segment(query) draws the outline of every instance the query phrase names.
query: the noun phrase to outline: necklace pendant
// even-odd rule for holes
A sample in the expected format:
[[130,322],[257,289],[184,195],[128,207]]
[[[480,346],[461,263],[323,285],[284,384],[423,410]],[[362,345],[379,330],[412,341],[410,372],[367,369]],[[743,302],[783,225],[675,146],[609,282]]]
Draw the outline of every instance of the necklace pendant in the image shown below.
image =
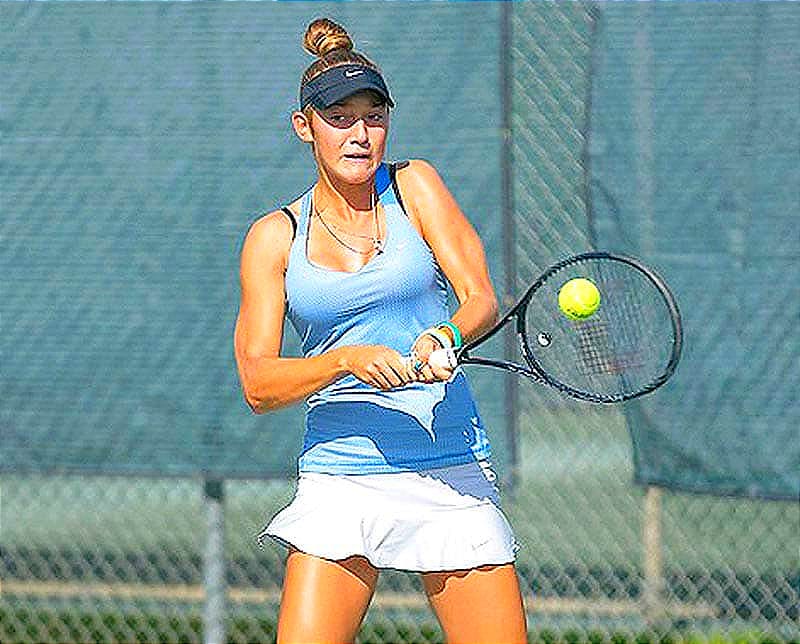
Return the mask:
[[383,252],[383,242],[384,241],[379,238],[373,238],[373,240],[374,250],[379,254]]

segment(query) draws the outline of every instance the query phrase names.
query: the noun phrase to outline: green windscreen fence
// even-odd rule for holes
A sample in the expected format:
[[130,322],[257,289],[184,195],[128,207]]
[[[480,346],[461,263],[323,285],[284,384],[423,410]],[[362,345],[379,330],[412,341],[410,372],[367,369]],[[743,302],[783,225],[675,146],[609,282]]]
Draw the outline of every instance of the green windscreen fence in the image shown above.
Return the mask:
[[[302,407],[255,418],[243,403],[233,359],[232,336],[238,301],[238,255],[249,224],[262,213],[289,202],[316,179],[311,152],[292,134],[289,117],[296,104],[300,75],[312,59],[300,48],[303,31],[320,10],[315,4],[234,3],[28,4],[0,4],[2,74],[1,247],[0,470],[57,472],[264,477],[293,475],[302,435]],[[348,3],[327,7],[332,15],[350,28],[358,45],[383,66],[396,101],[388,157],[426,157],[436,165],[491,249],[501,249],[499,59],[500,7]],[[508,423],[502,409],[502,383],[488,374],[474,374],[473,388],[487,392],[481,407],[501,456]],[[503,256],[495,251],[490,258],[493,277],[503,283]],[[287,323],[286,351],[296,354],[298,341]],[[443,61],[457,61],[458,75]]]
[[[303,28],[323,11],[352,29],[356,44],[381,64],[396,100],[388,156],[427,158],[437,166],[486,244],[492,277],[505,304],[550,262],[593,246],[637,255],[660,272],[674,288],[684,316],[687,349],[677,375],[662,391],[625,408],[639,482],[697,491],[778,498],[798,498],[800,463],[798,231],[800,171],[800,59],[800,5],[791,3],[353,3],[45,3],[0,3],[0,416],[0,471],[271,477],[293,475],[302,432],[301,407],[255,418],[242,402],[231,350],[238,295],[238,254],[248,226],[259,214],[290,201],[316,179],[310,154],[289,130],[300,75],[310,60],[299,48]],[[517,416],[508,408],[507,378],[475,368],[470,376],[500,461],[509,461]],[[579,419],[583,409],[550,396],[541,402]],[[297,353],[297,341],[287,324],[286,352]],[[514,219],[504,222],[504,202]],[[516,394],[533,398],[529,386]]]
[[639,3],[635,6],[604,4],[596,35],[592,81],[589,151],[591,211],[597,246],[636,253],[657,267],[676,291],[685,323],[685,354],[676,376],[664,391],[626,408],[634,445],[636,476],[640,482],[699,491],[797,500],[800,495],[800,347],[797,328],[800,316],[800,6],[789,3]]

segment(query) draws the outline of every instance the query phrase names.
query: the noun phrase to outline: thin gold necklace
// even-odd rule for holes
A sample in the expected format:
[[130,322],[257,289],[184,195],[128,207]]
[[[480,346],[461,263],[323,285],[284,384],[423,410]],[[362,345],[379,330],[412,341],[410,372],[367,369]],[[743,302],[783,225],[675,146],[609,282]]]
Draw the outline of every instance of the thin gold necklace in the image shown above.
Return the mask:
[[[375,199],[375,194],[373,190],[370,197],[374,228],[374,234],[370,235],[365,235],[356,233],[352,233],[325,221],[321,214],[316,207],[316,203],[312,201],[314,214],[318,217],[323,226],[327,231],[338,243],[352,252],[363,255],[369,255],[376,251],[380,255],[383,251],[383,241],[380,236],[377,214],[377,205]],[[367,250],[363,250],[352,246],[339,237],[334,231],[334,229],[352,237],[371,240],[373,248]]]

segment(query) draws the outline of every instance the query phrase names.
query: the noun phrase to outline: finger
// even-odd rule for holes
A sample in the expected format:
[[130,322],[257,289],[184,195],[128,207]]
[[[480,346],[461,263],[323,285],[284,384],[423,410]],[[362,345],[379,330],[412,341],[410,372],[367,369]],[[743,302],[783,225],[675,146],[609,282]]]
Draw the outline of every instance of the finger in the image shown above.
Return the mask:
[[412,351],[411,355],[403,357],[401,361],[407,378],[411,382],[420,380],[420,373],[425,365],[425,359],[418,355],[416,352]]
[[376,387],[382,390],[387,391],[393,388],[394,386],[388,378],[383,374],[379,374],[374,377]]
[[432,369],[429,365],[425,364],[419,373],[421,380],[426,383],[432,383],[436,381],[436,377]]
[[381,365],[382,369],[382,373],[389,384],[391,388],[399,387],[407,384],[406,370],[402,357],[398,355],[394,360],[387,360],[385,364]]
[[394,373],[390,374],[392,375],[382,374],[379,380],[380,384],[380,388],[387,391],[398,387],[403,383]]
[[425,362],[420,359],[415,364],[414,368],[415,372],[416,380],[420,382],[428,383],[432,382],[432,372],[429,366]]
[[428,336],[424,336],[415,343],[411,353],[418,355],[423,362],[424,362],[433,351],[442,347],[434,340]]
[[411,383],[418,382],[419,380],[419,370],[425,365],[417,360],[409,361],[408,359],[404,359],[401,363],[402,368],[401,371],[401,375],[404,385]]
[[453,370],[446,367],[437,366],[435,367],[431,367],[432,374],[435,379],[439,381],[446,381],[450,380],[453,374]]
[[411,382],[416,381],[416,372],[414,368],[419,361],[414,355],[410,356],[404,356],[396,352],[394,352],[386,358],[384,372],[392,384],[396,387],[403,386]]
[[366,382],[372,386],[383,390],[390,389],[392,385],[386,373],[387,369],[376,363],[372,363],[367,369],[367,378]]
[[419,371],[424,365],[424,363],[412,356],[403,360],[405,378],[407,382],[415,382],[419,380]]

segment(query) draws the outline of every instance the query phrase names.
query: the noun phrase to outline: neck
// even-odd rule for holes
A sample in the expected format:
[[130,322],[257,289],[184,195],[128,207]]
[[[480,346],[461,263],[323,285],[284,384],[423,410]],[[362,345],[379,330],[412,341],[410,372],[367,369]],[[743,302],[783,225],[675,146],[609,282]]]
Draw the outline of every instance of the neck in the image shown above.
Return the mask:
[[364,184],[345,184],[334,180],[320,168],[318,180],[312,195],[318,209],[332,211],[344,219],[350,218],[355,219],[367,214],[371,214],[375,206],[374,177]]

